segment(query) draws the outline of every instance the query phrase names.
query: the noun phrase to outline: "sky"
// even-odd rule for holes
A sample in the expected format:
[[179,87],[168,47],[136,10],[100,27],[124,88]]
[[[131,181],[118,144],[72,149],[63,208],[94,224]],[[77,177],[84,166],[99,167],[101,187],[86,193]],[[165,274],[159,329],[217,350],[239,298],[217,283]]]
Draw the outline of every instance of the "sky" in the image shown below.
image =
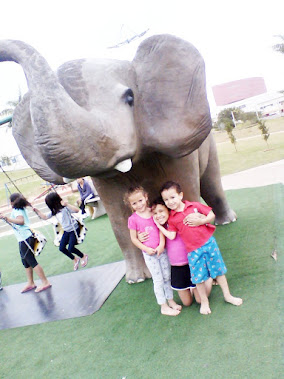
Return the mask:
[[[277,53],[271,47],[281,40],[275,36],[284,34],[284,0],[272,0],[264,2],[257,0],[194,0],[143,0],[106,0],[102,1],[86,0],[75,1],[65,0],[51,0],[47,1],[33,0],[1,0],[0,39],[18,39],[30,44],[42,54],[54,70],[68,60],[84,58],[111,58],[132,60],[139,44],[149,36],[163,33],[172,34],[190,42],[199,50],[205,62],[208,100],[213,114],[216,107],[212,92],[212,86],[230,81],[257,76],[263,77],[268,91],[284,90],[284,54]],[[8,101],[17,99],[19,90],[24,94],[27,90],[25,78],[20,66],[12,62],[0,62],[0,111],[5,108]],[[15,144],[9,132],[0,127],[0,156],[16,151]],[[132,32],[138,34],[149,29],[144,37],[116,49],[108,49],[125,38],[130,37]]]

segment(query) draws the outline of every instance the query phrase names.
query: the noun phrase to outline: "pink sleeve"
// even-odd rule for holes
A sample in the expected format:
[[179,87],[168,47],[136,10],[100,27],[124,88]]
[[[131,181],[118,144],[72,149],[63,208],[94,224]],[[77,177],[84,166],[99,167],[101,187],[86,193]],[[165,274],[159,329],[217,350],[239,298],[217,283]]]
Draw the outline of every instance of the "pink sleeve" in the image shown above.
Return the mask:
[[128,228],[132,230],[137,230],[137,226],[136,222],[135,217],[134,218],[132,214],[128,219]]

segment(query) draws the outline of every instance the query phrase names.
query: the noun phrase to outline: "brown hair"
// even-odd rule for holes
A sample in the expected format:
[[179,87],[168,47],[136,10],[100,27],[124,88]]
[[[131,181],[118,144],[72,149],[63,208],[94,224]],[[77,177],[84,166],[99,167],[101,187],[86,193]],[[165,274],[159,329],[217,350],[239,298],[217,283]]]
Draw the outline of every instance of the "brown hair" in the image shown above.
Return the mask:
[[128,189],[126,193],[125,193],[123,198],[124,204],[131,208],[131,206],[129,202],[129,197],[134,194],[140,192],[144,195],[144,196],[148,194],[147,193],[143,187],[138,185],[137,186],[133,186]]
[[23,209],[27,206],[31,206],[30,202],[27,201],[27,200],[22,194],[18,193],[12,193],[10,197],[10,202],[13,203],[12,206],[13,208],[18,209]]
[[164,190],[170,190],[168,189],[174,188],[179,195],[182,192],[181,187],[179,184],[179,183],[172,181],[168,181],[166,182],[165,182],[162,186],[160,190],[160,193],[161,195]]
[[152,211],[156,209],[155,208],[158,206],[156,205],[162,205],[166,207],[167,209],[167,207],[161,196],[157,197],[156,200],[155,198],[151,204],[151,209]]

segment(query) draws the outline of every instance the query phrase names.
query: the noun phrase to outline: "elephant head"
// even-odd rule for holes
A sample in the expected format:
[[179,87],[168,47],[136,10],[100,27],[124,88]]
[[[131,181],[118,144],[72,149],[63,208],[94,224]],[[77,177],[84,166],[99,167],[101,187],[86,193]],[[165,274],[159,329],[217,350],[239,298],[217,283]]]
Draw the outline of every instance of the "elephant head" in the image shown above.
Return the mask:
[[21,41],[4,40],[0,42],[0,61],[16,61],[22,66],[28,83],[29,91],[22,103],[15,110],[13,118],[13,133],[23,155],[29,164],[44,179],[56,183],[62,183],[62,177],[74,178],[89,175],[93,177],[112,176],[119,170],[126,171],[131,168],[131,162],[138,162],[141,157],[154,151],[174,157],[181,157],[189,154],[198,148],[211,130],[211,119],[206,94],[204,64],[200,54],[190,43],[169,35],[161,35],[148,38],[139,47],[133,62],[103,59],[99,60],[83,59],[64,63],[55,74],[45,60],[35,49]]
[[122,202],[124,191],[132,184],[142,184],[154,197],[164,180],[180,181],[187,199],[198,201],[201,196],[215,211],[217,223],[227,223],[235,220],[236,216],[227,203],[221,183],[217,154],[211,130],[211,119],[206,93],[204,62],[197,50],[189,43],[171,35],[152,36],[142,42],[132,62],[105,59],[97,60],[82,59],[64,63],[55,74],[40,54],[30,46],[20,41],[0,41],[0,61],[11,60],[19,63],[23,67],[30,91],[16,109],[13,116],[13,133],[23,155],[32,168],[44,179],[54,183],[63,183],[63,177],[72,178],[91,176],[106,209],[115,234],[126,260],[126,281],[131,282],[140,281],[149,276],[142,254],[131,242],[127,225],[128,210]]

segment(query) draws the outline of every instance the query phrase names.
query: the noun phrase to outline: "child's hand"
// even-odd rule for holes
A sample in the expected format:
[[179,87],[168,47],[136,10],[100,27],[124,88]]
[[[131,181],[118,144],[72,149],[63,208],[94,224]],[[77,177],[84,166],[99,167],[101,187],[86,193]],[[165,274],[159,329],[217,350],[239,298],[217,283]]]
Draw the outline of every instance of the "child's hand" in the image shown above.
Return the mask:
[[149,238],[149,233],[147,232],[137,232],[137,236],[138,240],[142,243],[147,241]]
[[147,254],[151,256],[156,254],[156,249],[151,248],[149,247],[145,247],[144,250]]
[[184,218],[183,223],[186,225],[191,227],[196,226],[202,225],[204,224],[203,219],[207,217],[206,216],[202,214],[198,213],[191,213]]
[[68,202],[64,200],[61,200],[61,205],[65,207],[68,205]]
[[164,249],[163,247],[158,246],[156,250],[157,254],[157,256],[159,256],[163,253]]

